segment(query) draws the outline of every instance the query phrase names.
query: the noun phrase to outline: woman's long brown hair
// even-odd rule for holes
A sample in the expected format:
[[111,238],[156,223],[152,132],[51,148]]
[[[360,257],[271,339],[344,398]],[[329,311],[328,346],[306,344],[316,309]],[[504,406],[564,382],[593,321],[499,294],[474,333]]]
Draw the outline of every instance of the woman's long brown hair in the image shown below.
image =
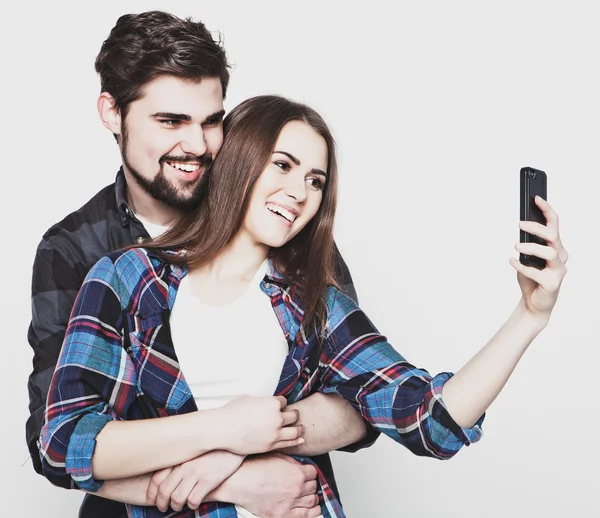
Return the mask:
[[[206,264],[219,255],[232,240],[243,224],[255,183],[269,163],[278,137],[283,127],[290,121],[301,121],[306,123],[325,140],[328,152],[327,179],[320,207],[311,221],[291,240],[281,247],[272,249],[270,254],[275,266],[300,296],[303,308],[302,326],[306,332],[322,327],[326,319],[326,307],[325,300],[328,284],[337,284],[334,272],[333,227],[337,198],[337,165],[334,139],[322,117],[308,106],[278,96],[266,95],[249,98],[232,110],[224,120],[224,143],[205,179],[204,197],[198,207],[178,220],[167,232],[152,242],[141,245],[168,262],[182,266],[197,267]],[[187,254],[164,254],[165,250],[185,249]]]

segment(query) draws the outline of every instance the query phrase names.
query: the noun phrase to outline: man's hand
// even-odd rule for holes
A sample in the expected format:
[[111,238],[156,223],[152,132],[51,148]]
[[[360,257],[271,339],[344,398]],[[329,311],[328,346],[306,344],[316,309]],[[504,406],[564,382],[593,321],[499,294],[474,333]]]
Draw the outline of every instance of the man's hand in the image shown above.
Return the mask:
[[316,518],[322,514],[318,501],[317,491],[317,469],[311,465],[305,465],[284,454],[278,453],[269,453],[245,460],[239,469],[217,489],[206,498],[212,501],[227,501],[235,503],[243,507],[252,513],[263,518]]
[[238,469],[245,457],[225,451],[217,450],[205,454],[197,458],[177,466],[156,471],[152,476],[147,492],[147,505],[156,505],[160,511],[166,512],[170,506],[174,511],[181,511],[186,503],[190,509],[198,508],[208,493],[218,486]]

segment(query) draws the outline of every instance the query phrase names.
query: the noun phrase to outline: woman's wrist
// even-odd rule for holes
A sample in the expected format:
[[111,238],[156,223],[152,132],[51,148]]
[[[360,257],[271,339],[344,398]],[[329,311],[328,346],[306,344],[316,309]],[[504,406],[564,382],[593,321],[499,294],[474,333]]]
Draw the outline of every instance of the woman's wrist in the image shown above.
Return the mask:
[[197,434],[200,440],[199,446],[202,450],[200,454],[215,450],[228,450],[231,446],[227,440],[228,435],[227,430],[228,426],[224,419],[225,415],[219,407],[214,409],[202,410],[197,412],[197,419],[196,430],[201,432]]
[[517,305],[511,317],[518,322],[518,326],[534,338],[547,326],[550,318],[550,314],[532,313],[527,307],[524,300],[522,298]]

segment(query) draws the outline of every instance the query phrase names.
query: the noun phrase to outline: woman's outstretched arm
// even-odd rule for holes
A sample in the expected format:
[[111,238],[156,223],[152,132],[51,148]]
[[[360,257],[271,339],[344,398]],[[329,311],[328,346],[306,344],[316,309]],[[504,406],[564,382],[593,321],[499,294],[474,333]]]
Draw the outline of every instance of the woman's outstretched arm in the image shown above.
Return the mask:
[[548,265],[543,271],[525,267],[513,259],[510,263],[517,269],[522,295],[517,307],[504,325],[481,351],[455,376],[450,373],[442,373],[433,377],[427,371],[414,367],[396,351],[376,329],[365,314],[349,298],[332,288],[328,298],[329,329],[320,363],[322,386],[320,390],[326,393],[337,393],[356,408],[374,427],[411,449],[415,454],[449,459],[464,446],[478,440],[481,435],[480,425],[485,411],[501,390],[526,348],[545,326],[554,307],[566,269],[567,254],[562,245],[558,231],[558,218],[547,203],[537,197],[536,202],[544,212],[548,222],[547,226],[521,222],[522,228],[543,238],[548,242],[547,246],[517,244],[517,250],[546,259]]
[[566,272],[567,252],[562,244],[559,232],[558,216],[546,201],[538,196],[534,199],[548,221],[545,226],[535,222],[521,222],[522,229],[546,240],[547,246],[531,243],[520,243],[516,245],[517,251],[545,259],[547,264],[543,270],[523,265],[512,257],[510,263],[517,271],[518,280],[522,293],[521,300],[507,321],[486,345],[444,385],[442,393],[445,404],[454,420],[463,427],[471,427],[495,399],[503,387],[525,351],[534,339],[546,326],[557,299],[560,287]]

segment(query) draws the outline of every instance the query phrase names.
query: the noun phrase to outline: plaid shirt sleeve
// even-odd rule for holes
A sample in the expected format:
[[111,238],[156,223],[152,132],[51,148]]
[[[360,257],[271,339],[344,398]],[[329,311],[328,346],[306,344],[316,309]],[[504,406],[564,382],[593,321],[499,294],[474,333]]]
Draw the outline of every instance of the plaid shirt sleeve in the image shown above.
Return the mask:
[[97,491],[103,483],[94,480],[92,476],[92,461],[97,435],[107,423],[124,415],[135,399],[136,373],[131,359],[122,346],[122,339],[120,331],[123,314],[121,306],[122,290],[115,267],[110,258],[102,258],[88,273],[75,302],[56,369],[51,382],[41,436],[40,455],[45,475],[53,484],[68,488],[78,487],[87,491]]
[[441,396],[443,384],[451,377],[452,373],[442,373],[432,377],[429,373],[410,364],[391,346],[354,302],[335,288],[330,288],[328,295],[328,333],[325,338],[321,364],[322,391],[326,393],[337,393],[351,404],[377,429],[408,448],[417,455],[449,459],[463,447],[479,440],[482,434],[481,426],[484,416],[470,429],[462,428],[454,421],[445,407]]

